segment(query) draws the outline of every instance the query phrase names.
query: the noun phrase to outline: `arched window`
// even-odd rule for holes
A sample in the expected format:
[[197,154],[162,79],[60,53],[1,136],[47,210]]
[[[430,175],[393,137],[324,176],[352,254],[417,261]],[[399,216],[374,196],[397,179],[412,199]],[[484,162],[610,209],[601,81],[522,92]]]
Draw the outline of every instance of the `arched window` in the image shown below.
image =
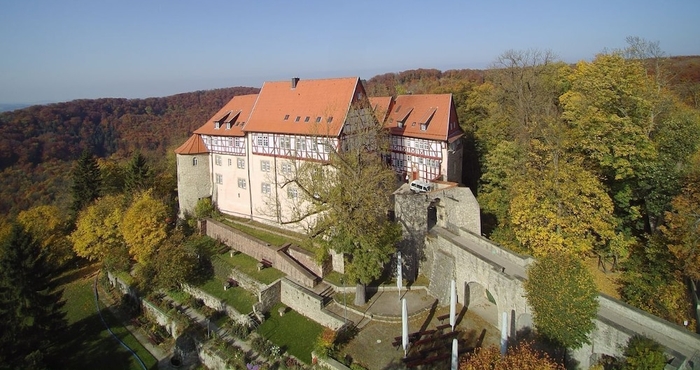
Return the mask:
[[198,158],[197,157],[193,157],[192,161],[192,165],[195,166],[197,166],[198,162]]

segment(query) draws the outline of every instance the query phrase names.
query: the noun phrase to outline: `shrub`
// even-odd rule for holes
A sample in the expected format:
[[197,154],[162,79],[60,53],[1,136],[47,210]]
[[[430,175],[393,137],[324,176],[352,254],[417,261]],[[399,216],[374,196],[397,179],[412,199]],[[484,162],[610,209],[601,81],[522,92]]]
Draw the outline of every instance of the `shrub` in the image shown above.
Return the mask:
[[329,328],[325,328],[320,334],[317,339],[314,348],[314,352],[321,358],[326,358],[331,357],[334,353],[336,348],[335,343],[337,333]]
[[237,338],[242,340],[246,340],[250,334],[250,328],[246,325],[241,324],[237,322],[232,322],[230,325],[230,329],[231,335],[232,335]]
[[651,339],[639,335],[635,335],[629,339],[627,346],[624,352],[625,362],[623,369],[648,370],[661,370],[665,367],[667,360],[660,344]]

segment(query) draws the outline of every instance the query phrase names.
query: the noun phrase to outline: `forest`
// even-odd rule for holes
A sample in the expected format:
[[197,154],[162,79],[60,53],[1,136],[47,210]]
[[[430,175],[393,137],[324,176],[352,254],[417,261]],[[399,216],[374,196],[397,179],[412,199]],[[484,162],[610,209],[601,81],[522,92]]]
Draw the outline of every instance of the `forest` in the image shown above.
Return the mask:
[[[463,181],[476,195],[482,209],[482,229],[487,237],[514,251],[540,257],[563,251],[582,259],[598,259],[598,268],[611,273],[616,296],[629,304],[676,323],[696,327],[691,287],[700,277],[700,56],[668,57],[657,44],[630,37],[627,49],[610,51],[572,65],[561,61],[549,50],[504,51],[487,70],[454,70],[418,69],[376,76],[364,82],[369,96],[433,93],[452,93],[465,137],[465,164]],[[233,96],[259,92],[258,88],[236,87],[145,99],[94,99],[29,107],[0,114],[0,238],[5,240],[0,256],[2,267],[27,262],[36,274],[46,266],[57,269],[78,258],[100,261],[107,269],[125,270],[136,260],[142,267],[139,274],[149,281],[174,282],[183,264],[173,259],[185,236],[171,230],[176,212],[176,179],[173,150]],[[9,267],[0,283],[17,279]],[[0,310],[4,322],[13,322],[12,313]],[[172,263],[153,264],[153,256]],[[31,362],[32,352],[21,354]],[[52,299],[50,294],[35,299]],[[196,254],[183,252],[188,259]]]

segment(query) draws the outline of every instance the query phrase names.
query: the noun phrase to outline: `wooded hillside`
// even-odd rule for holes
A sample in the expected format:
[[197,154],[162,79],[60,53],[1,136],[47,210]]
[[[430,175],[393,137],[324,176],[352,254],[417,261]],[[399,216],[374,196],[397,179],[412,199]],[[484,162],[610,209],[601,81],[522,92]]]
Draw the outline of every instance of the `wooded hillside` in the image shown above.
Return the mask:
[[247,87],[229,88],[194,92],[158,98],[136,99],[108,99],[78,100],[62,103],[34,106],[9,112],[0,113],[0,213],[11,215],[35,205],[52,203],[67,204],[68,175],[73,163],[84,149],[88,149],[101,158],[112,157],[125,160],[136,148],[155,160],[162,159],[167,149],[184,141],[192,131],[201,125],[233,96],[256,93],[260,89]]

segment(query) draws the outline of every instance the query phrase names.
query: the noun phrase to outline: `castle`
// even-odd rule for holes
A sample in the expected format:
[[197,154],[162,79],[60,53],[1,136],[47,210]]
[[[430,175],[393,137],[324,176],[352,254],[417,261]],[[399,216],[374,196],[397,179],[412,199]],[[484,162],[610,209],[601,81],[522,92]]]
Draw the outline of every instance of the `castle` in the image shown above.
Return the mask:
[[389,130],[391,147],[387,160],[402,180],[418,179],[461,182],[462,159],[463,153],[461,139],[463,135],[451,94],[408,95],[368,98],[360,78],[353,77],[329,79],[278,81],[264,83],[258,94],[235,96],[176,149],[180,216],[192,214],[199,199],[210,197],[222,213],[269,223],[279,224],[298,196],[295,186],[281,186],[282,178],[291,172],[295,161],[328,161],[331,148],[339,150],[358,121],[371,119]]

